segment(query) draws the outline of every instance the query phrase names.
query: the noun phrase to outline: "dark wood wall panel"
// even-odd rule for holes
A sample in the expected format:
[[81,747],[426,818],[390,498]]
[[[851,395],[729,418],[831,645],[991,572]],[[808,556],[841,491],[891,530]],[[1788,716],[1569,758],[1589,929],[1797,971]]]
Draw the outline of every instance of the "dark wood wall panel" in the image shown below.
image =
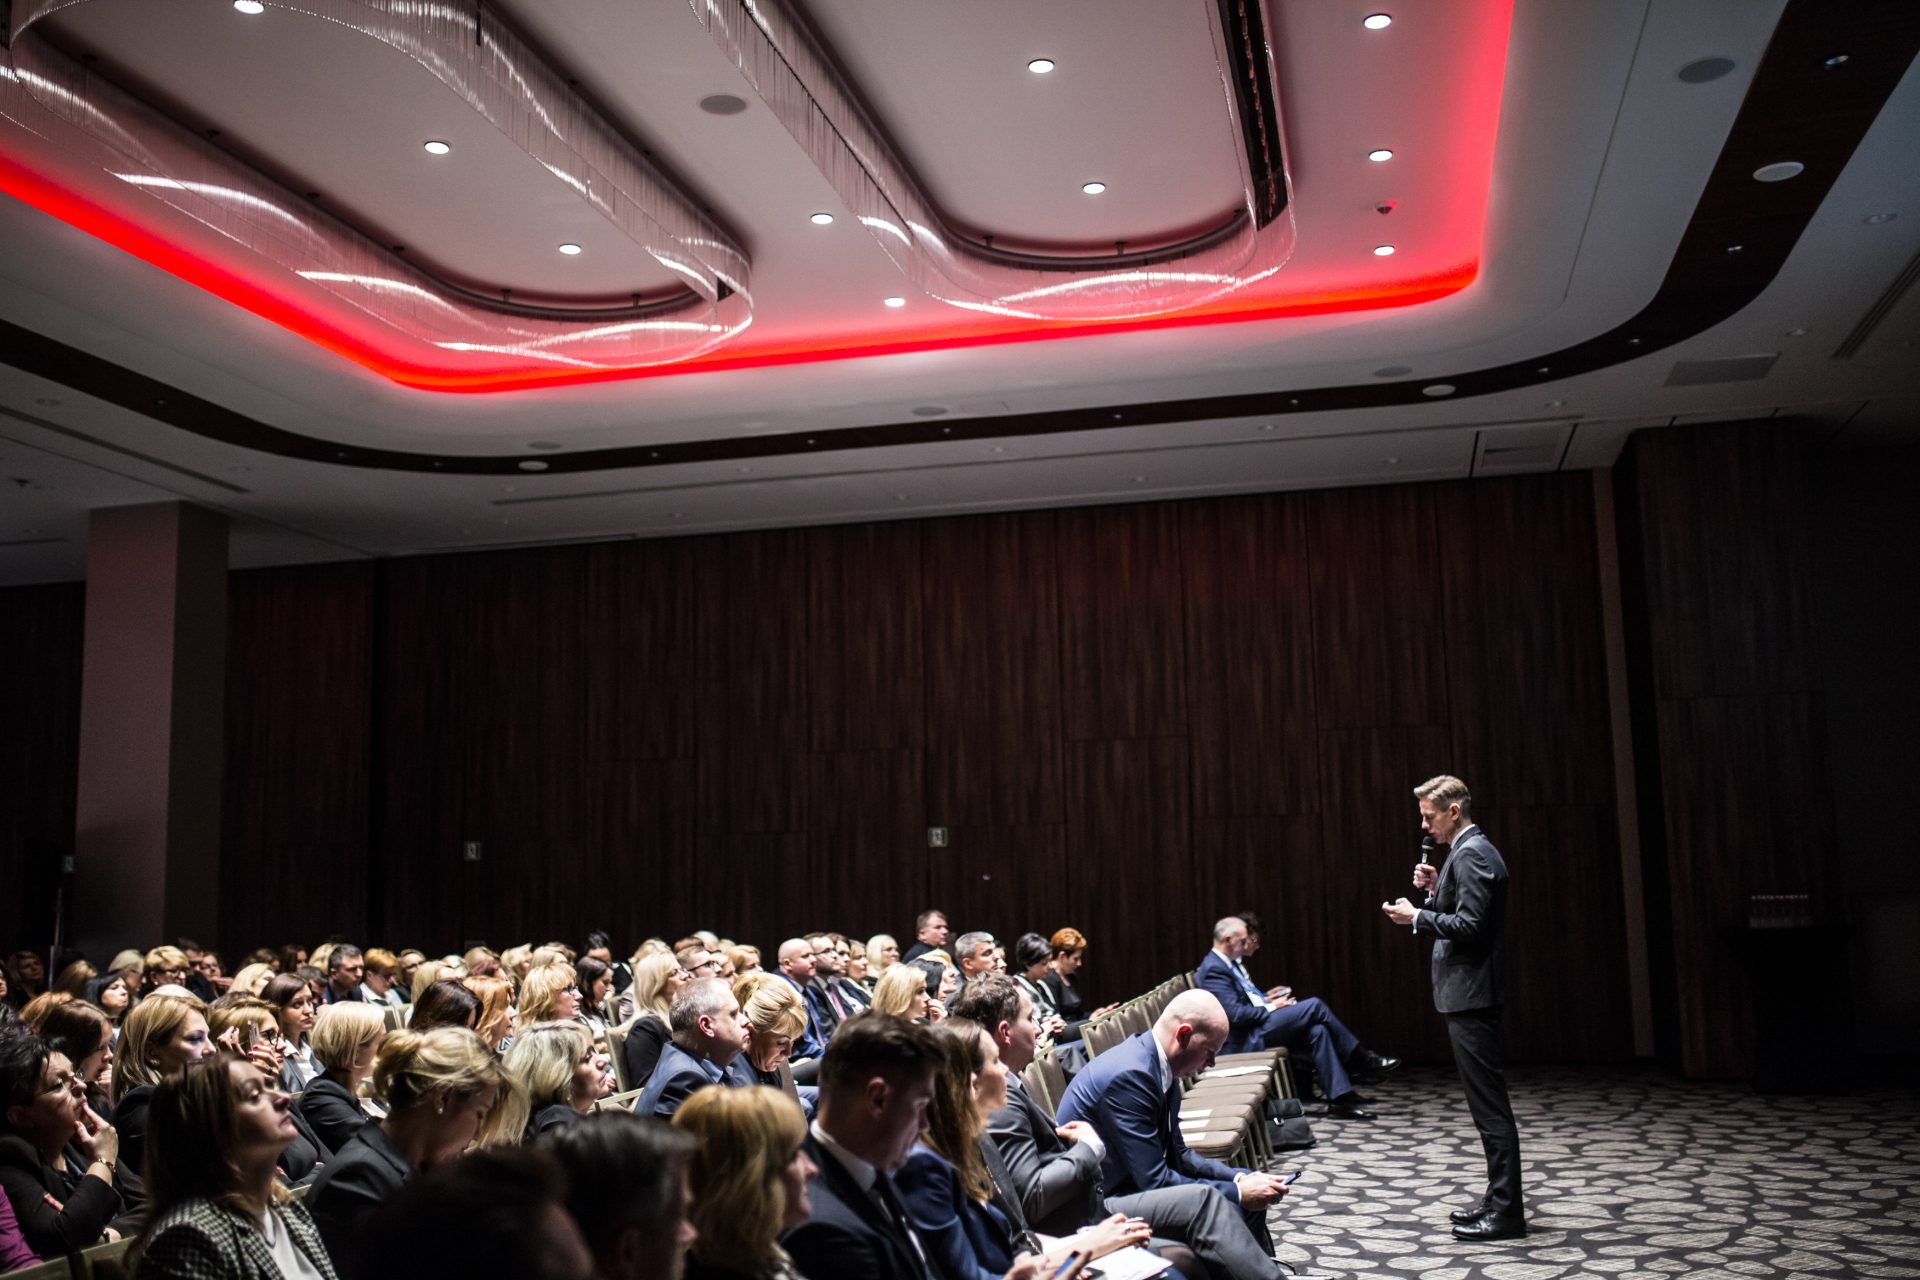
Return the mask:
[[914,911],[929,904],[1004,938],[1073,924],[1091,937],[1090,995],[1119,999],[1199,960],[1217,915],[1250,908],[1267,924],[1257,975],[1326,997],[1369,1044],[1442,1057],[1443,1028],[1429,1006],[1424,945],[1379,917],[1379,902],[1404,891],[1419,842],[1411,786],[1440,770],[1466,775],[1515,874],[1515,947],[1529,956],[1513,1022],[1521,1057],[1624,1057],[1620,905],[1590,489],[1583,475],[1241,498],[438,557],[237,575],[227,862],[238,886],[226,944],[333,933],[438,949],[614,931],[623,946],[704,926],[769,948],[809,927],[908,936]]
[[0,928],[9,946],[49,944],[54,931],[54,911],[62,859],[74,851],[78,770],[84,591],[80,583],[0,589],[0,780],[0,885],[10,886],[0,897]]
[[1739,1076],[1752,1069],[1752,1022],[1747,983],[1728,931],[1745,926],[1754,894],[1806,894],[1813,916],[1829,918],[1835,909],[1833,812],[1812,620],[1803,444],[1792,422],[1775,420],[1642,434],[1622,459],[1623,570],[1630,597],[1643,602],[1631,639],[1650,678],[1639,687],[1634,731],[1645,796],[1641,829],[1654,893],[1654,975],[1662,1045],[1690,1075]]
[[231,576],[228,611],[225,771],[219,916],[223,938],[248,948],[293,936],[318,939],[346,922],[364,919],[368,908],[375,590],[373,565],[355,563],[237,573]]

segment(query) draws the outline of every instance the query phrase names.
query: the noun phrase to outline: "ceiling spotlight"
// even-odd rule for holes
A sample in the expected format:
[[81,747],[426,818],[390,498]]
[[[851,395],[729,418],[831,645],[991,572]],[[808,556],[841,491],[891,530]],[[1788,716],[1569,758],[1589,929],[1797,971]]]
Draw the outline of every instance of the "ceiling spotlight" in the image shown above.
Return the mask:
[[1373,150],[1368,153],[1368,159],[1373,162],[1384,162],[1392,158],[1393,154],[1393,150],[1381,148]]
[[826,226],[832,224],[835,219],[831,213],[823,212],[817,212],[810,215],[810,221],[813,225],[820,226]]
[[1050,73],[1057,67],[1054,60],[1042,57],[1034,59],[1027,64],[1027,69],[1034,74],[1042,75]]
[[1396,251],[1396,246],[1389,244],[1383,244],[1375,247],[1372,251],[1375,256],[1385,257],[1393,255]]
[[1823,66],[1827,69],[1831,70],[1839,68],[1850,60],[1850,56],[1845,53],[1837,53],[1824,60]]
[[441,140],[430,140],[423,143],[423,149],[428,153],[435,156],[445,156],[451,152],[451,144]]
[[1381,13],[1374,13],[1366,17],[1363,21],[1363,26],[1369,30],[1383,30],[1390,26],[1393,20],[1389,14]]
[[233,0],[233,8],[244,15],[257,15],[264,12],[265,5],[259,0]]
[[1686,83],[1694,84],[1710,82],[1724,76],[1734,70],[1736,65],[1734,61],[1725,57],[1713,56],[1695,60],[1684,65],[1677,71],[1677,78]]
[[575,256],[580,255],[583,251],[580,245],[573,243],[564,243],[558,246],[559,252],[568,256]]
[[890,308],[900,308],[906,306],[906,299],[902,296],[890,296],[883,299],[884,305]]
[[1106,184],[1098,181],[1091,181],[1083,184],[1081,189],[1084,194],[1093,195],[1103,194],[1106,189]]
[[699,107],[707,113],[722,116],[736,115],[745,112],[748,108],[747,101],[735,95],[720,93],[706,96],[699,100]]
[[1754,179],[1761,182],[1770,183],[1785,181],[1797,176],[1804,171],[1805,166],[1801,162],[1789,161],[1766,164],[1753,172]]
[[1869,225],[1882,225],[1893,220],[1898,216],[1895,212],[1880,212],[1864,217],[1863,222]]

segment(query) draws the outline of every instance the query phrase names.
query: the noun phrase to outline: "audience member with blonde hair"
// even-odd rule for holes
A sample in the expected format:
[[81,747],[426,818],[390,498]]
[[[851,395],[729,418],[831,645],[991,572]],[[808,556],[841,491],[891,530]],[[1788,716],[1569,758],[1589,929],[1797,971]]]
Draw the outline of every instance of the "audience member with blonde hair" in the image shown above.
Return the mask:
[[575,1021],[581,1011],[581,993],[577,984],[577,974],[571,964],[555,956],[551,962],[531,967],[522,981],[517,1002],[517,1025],[527,1026],[554,1021]]
[[778,1237],[809,1218],[808,1180],[818,1172],[804,1149],[807,1123],[799,1107],[786,1095],[764,1087],[738,1089],[706,1089],[692,1095],[680,1107],[671,1123],[696,1140],[688,1172],[695,1234],[686,1269],[686,1280],[795,1280],[799,1275]]
[[245,965],[235,974],[227,994],[251,996],[258,997],[275,975],[275,970],[267,963],[253,962]]
[[[330,1150],[339,1151],[349,1139],[377,1115],[363,1095],[363,1085],[370,1078],[377,1052],[387,1033],[382,1005],[344,1001],[321,1008],[309,1037],[314,1057],[321,1070],[297,1099],[296,1110]],[[372,1107],[384,1111],[376,1101]]]
[[[230,993],[209,1006],[207,1017],[210,1036],[216,1047],[245,1058],[278,1083],[282,1079],[285,1041],[279,1030],[278,1011],[272,1004],[258,998]],[[292,1113],[298,1136],[283,1149],[278,1168],[288,1182],[298,1185],[310,1180],[320,1164],[332,1156],[333,1147],[312,1128],[296,1107]]]
[[184,984],[189,971],[188,958],[183,950],[169,945],[163,945],[149,950],[143,958],[143,970],[146,992],[150,993],[166,986]]
[[805,1107],[812,1098],[812,1091],[803,1101],[786,1067],[795,1041],[806,1029],[806,1015],[800,992],[774,975],[761,972],[736,978],[731,987],[748,1022],[747,1046],[743,1055],[759,1084],[781,1089]]
[[[288,1097],[272,1078],[245,1059],[225,1054],[193,1064],[157,1088],[149,1112],[148,1186],[151,1194],[151,1220],[139,1243],[134,1273],[138,1280],[197,1280],[209,1276],[336,1280],[336,1273],[310,1212],[281,1186],[275,1175],[298,1136]],[[272,1271],[261,1267],[262,1257],[272,1262]]]
[[944,1009],[934,1014],[934,1003],[927,991],[927,973],[916,963],[902,963],[889,968],[875,985],[873,1009],[917,1023],[944,1016]]
[[143,1174],[146,1112],[156,1085],[184,1069],[189,1064],[211,1056],[216,1051],[207,1020],[207,1006],[191,996],[152,994],[141,1000],[127,1016],[115,1046],[115,1064],[110,1095],[114,1105],[112,1125],[119,1135],[121,1158],[115,1172],[115,1185],[128,1211],[145,1205]]
[[503,1057],[503,1067],[525,1095],[529,1117],[523,1136],[528,1142],[547,1130],[574,1122],[592,1111],[594,1104],[613,1091],[606,1057],[596,1049],[590,1031],[577,1021],[551,1021],[532,1025],[517,1035]]
[[472,1147],[496,1142],[505,1128],[517,1139],[524,1109],[495,1052],[473,1032],[461,1028],[439,1027],[423,1032],[404,1030],[389,1034],[376,1055],[372,1077],[373,1093],[389,1107],[386,1118],[360,1128],[322,1171],[307,1199],[328,1251],[341,1275],[350,1278],[358,1272],[352,1247],[357,1225],[367,1213],[392,1197],[412,1174],[446,1163]]
[[632,983],[622,998],[621,1007],[630,1010],[622,1021],[626,1037],[622,1052],[628,1081],[636,1087],[647,1081],[671,1037],[670,1017],[673,998],[692,978],[670,951],[661,950],[639,957],[634,966]]
[[368,948],[363,953],[363,980],[359,989],[360,998],[364,1002],[387,1007],[403,1007],[408,1002],[407,995],[399,986],[399,958],[391,951],[381,948]]
[[471,975],[461,983],[479,1000],[480,1006],[473,1029],[490,1048],[500,1051],[511,1035],[515,1015],[513,986],[503,975],[495,974]]

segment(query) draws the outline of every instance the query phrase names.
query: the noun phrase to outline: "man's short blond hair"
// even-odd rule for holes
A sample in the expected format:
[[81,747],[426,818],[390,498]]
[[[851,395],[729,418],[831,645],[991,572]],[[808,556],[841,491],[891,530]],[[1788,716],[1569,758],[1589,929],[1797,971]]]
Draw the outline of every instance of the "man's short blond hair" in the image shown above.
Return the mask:
[[1440,775],[1425,781],[1413,790],[1418,799],[1427,800],[1443,811],[1451,805],[1458,804],[1463,815],[1470,812],[1471,798],[1466,784],[1458,778],[1448,775]]

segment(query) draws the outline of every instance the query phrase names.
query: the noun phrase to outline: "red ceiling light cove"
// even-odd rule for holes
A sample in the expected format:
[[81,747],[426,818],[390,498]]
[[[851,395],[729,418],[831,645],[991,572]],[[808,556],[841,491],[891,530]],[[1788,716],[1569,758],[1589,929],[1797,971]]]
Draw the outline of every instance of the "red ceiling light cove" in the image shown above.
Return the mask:
[[[450,350],[400,330],[238,241],[218,234],[142,189],[75,161],[23,112],[5,108],[21,99],[20,79],[7,52],[0,52],[0,191],[400,385],[448,393],[484,393],[1131,332],[1401,307],[1433,301],[1464,289],[1478,275],[1512,0],[1462,0],[1431,17],[1453,29],[1446,73],[1422,111],[1446,120],[1446,129],[1425,131],[1422,149],[1440,146],[1445,154],[1420,157],[1442,179],[1423,190],[1396,190],[1392,257],[1376,257],[1381,218],[1369,207],[1336,219],[1316,208],[1311,184],[1292,192],[1301,219],[1296,262],[1254,283],[1177,311],[1137,318],[1048,320],[961,309],[932,302],[891,311],[885,334],[818,332],[786,337],[758,325],[679,362],[619,368],[558,365],[503,350]],[[1368,138],[1347,140],[1346,151],[1371,172],[1400,168],[1367,163]],[[1359,247],[1338,256],[1312,242],[1315,234]],[[1404,37],[1394,32],[1357,33],[1373,48]],[[1314,270],[1294,269],[1309,256]],[[763,297],[760,319],[772,318]]]

